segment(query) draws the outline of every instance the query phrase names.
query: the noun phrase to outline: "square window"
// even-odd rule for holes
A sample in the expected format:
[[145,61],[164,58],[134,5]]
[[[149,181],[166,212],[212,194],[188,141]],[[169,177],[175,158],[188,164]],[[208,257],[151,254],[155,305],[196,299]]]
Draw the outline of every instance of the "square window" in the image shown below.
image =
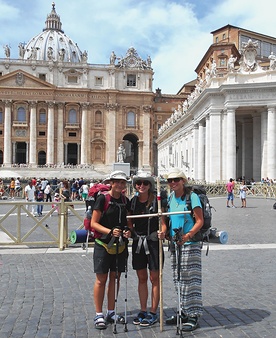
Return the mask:
[[136,85],[136,75],[132,74],[128,74],[127,77],[127,86],[131,87],[135,87]]
[[76,84],[78,81],[78,80],[77,76],[68,76],[68,83],[72,83]]
[[39,74],[39,79],[45,81],[46,81],[46,74]]
[[39,131],[39,136],[46,136],[46,135],[45,131]]
[[103,85],[103,77],[95,77],[95,84],[96,86],[100,86]]
[[68,136],[69,134],[69,137],[76,137],[77,136],[76,132],[69,132]]

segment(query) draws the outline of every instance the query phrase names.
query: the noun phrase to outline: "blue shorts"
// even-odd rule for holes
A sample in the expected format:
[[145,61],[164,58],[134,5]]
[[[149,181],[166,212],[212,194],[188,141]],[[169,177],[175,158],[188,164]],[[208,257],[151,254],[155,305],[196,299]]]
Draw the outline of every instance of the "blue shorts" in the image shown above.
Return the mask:
[[228,192],[227,199],[228,200],[233,200],[234,198],[233,192]]

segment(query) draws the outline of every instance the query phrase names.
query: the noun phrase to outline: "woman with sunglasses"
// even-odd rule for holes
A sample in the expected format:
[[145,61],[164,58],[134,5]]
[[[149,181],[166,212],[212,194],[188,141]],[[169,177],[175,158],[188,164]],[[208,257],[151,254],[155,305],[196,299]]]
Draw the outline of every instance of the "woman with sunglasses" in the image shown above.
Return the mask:
[[[136,270],[138,281],[138,291],[141,309],[137,316],[133,319],[133,324],[145,327],[150,326],[157,322],[157,310],[159,303],[160,294],[159,281],[159,239],[165,239],[166,225],[162,223],[162,231],[159,232],[159,217],[145,218],[133,218],[133,230],[132,261],[133,269]],[[131,212],[135,215],[156,213],[158,209],[156,195],[154,194],[155,184],[154,178],[148,173],[141,171],[138,175],[133,177],[133,185],[136,191],[135,195],[131,201]],[[147,267],[149,270],[149,275],[152,286],[151,295],[151,304],[150,311],[147,310],[147,304],[149,292],[148,289],[148,274]]]
[[[188,211],[186,200],[187,193],[189,196],[192,210],[192,214],[178,214],[170,215],[170,225],[171,249],[171,264],[173,272],[173,279],[176,290],[180,289],[180,302],[179,307],[181,307],[180,322],[182,327],[182,331],[194,331],[198,326],[198,320],[203,311],[201,285],[202,281],[201,260],[201,243],[192,241],[193,236],[199,231],[203,224],[203,215],[200,201],[198,195],[194,193],[186,186],[187,180],[186,175],[179,169],[175,168],[167,174],[167,181],[172,192],[168,199],[168,212]],[[177,316],[172,316],[166,320],[166,325],[173,325],[177,324]]]

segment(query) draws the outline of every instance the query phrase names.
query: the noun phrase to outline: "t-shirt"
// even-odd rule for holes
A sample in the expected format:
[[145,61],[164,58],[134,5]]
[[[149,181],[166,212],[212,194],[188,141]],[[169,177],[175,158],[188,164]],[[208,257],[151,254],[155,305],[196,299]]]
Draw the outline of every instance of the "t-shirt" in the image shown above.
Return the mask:
[[[191,213],[186,213],[188,214],[180,214],[170,215],[171,224],[170,231],[170,235],[174,237],[175,233],[172,229],[183,229],[183,234],[185,234],[189,232],[192,228],[194,224],[194,220]],[[189,211],[186,202],[186,198],[185,196],[183,200],[182,197],[176,198],[174,192],[170,195],[169,200],[169,207],[168,211],[170,212],[185,211]],[[199,198],[198,195],[192,192],[190,196],[191,205],[192,209],[199,207],[201,208],[201,203]],[[191,242],[187,242],[184,244],[188,244]]]
[[[134,226],[135,228],[135,232],[139,235],[147,235],[158,230],[159,228],[159,221],[158,217],[153,217],[149,218],[141,217],[142,218],[137,218],[133,219]],[[131,205],[132,204],[134,199],[136,199],[135,204],[135,210],[133,210],[133,215],[138,215],[150,213],[147,207],[147,202],[142,203],[137,196],[134,196],[131,201]],[[157,200],[154,201],[156,202],[152,204],[155,205],[155,210],[152,210],[151,213],[156,212],[157,212]]]
[[232,192],[234,187],[233,182],[229,182],[226,184],[226,188],[229,193],[231,193]]
[[[127,225],[127,217],[126,219],[127,214],[130,209],[130,200],[126,197],[122,198],[122,194],[119,199],[116,199],[111,196],[110,201],[111,202],[107,210],[103,213],[102,217],[99,222],[102,225],[107,228],[112,229],[115,227],[120,227],[123,231]],[[105,195],[103,194],[98,195],[94,205],[94,210],[99,210],[102,212],[104,211],[105,201]],[[101,241],[105,242],[106,235],[101,237]]]
[[34,186],[30,187],[30,185],[27,185],[25,188],[25,192],[27,196],[27,197],[29,200],[33,200],[34,198],[35,191],[35,187]]

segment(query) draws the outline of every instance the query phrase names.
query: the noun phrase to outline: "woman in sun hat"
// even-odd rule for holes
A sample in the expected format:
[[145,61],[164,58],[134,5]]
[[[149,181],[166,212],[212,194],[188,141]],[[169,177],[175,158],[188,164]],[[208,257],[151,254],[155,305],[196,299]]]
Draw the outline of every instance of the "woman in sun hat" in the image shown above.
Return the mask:
[[[159,281],[159,244],[158,239],[164,239],[166,231],[166,223],[162,224],[162,231],[159,232],[159,217],[152,217],[150,218],[136,218],[132,219],[133,225],[132,265],[137,274],[138,280],[138,291],[140,303],[140,311],[133,321],[134,325],[150,326],[157,322],[157,310],[159,303],[160,294]],[[136,194],[131,201],[131,212],[135,215],[156,213],[158,210],[156,195],[154,194],[155,186],[155,180],[149,173],[141,171],[137,175],[133,177],[133,186],[136,190]],[[152,287],[151,294],[151,303],[150,312],[147,311],[148,289],[148,274],[147,267],[149,270],[149,274]]]
[[[93,254],[94,270],[96,274],[96,279],[94,285],[94,300],[96,312],[94,323],[96,329],[106,329],[106,324],[115,322],[124,324],[125,318],[119,315],[115,315],[115,304],[116,270],[119,274],[117,279],[120,279],[120,274],[125,271],[126,261],[128,255],[127,244],[127,239],[132,235],[127,226],[127,215],[130,209],[130,202],[128,198],[122,194],[128,180],[126,174],[122,171],[113,171],[105,182],[110,184],[111,188],[106,194],[102,193],[97,196],[92,214],[91,227],[101,234],[100,238],[95,240],[94,255]],[[120,245],[119,253],[111,253],[109,244],[118,239]],[[109,277],[107,293],[107,312],[105,317],[103,313],[103,305],[106,282]]]
[[[177,168],[173,168],[167,175],[167,181],[172,192],[168,199],[168,212],[188,211],[186,200],[186,195],[189,194],[193,216],[190,214],[177,214],[169,216],[171,225],[170,230],[170,236],[172,240],[171,251],[171,264],[173,272],[173,280],[177,291],[180,282],[180,299],[181,313],[182,331],[194,331],[198,326],[198,320],[203,311],[201,285],[202,281],[201,260],[201,243],[192,241],[192,237],[199,231],[203,224],[203,215],[200,201],[198,195],[192,192],[186,187],[187,179],[183,171]],[[177,316],[172,316],[166,320],[166,325],[175,325],[177,322]],[[179,236],[176,237],[176,233],[173,229],[179,230]],[[180,263],[180,270],[177,268]],[[175,252],[178,248],[178,253]]]

